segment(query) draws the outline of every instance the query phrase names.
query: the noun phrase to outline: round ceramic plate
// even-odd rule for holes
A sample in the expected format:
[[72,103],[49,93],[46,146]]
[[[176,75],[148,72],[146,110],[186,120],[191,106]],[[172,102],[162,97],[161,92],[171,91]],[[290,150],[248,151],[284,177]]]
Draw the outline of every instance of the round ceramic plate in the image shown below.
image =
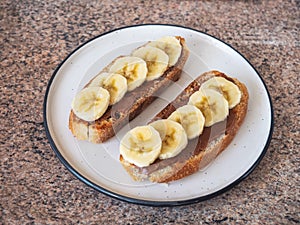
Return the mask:
[[[101,192],[115,198],[129,202],[146,205],[161,206],[182,205],[202,201],[222,193],[237,184],[252,172],[264,155],[270,142],[273,124],[273,115],[271,101],[266,87],[262,79],[254,68],[241,54],[225,43],[211,36],[193,29],[178,26],[149,24],[121,28],[101,35],[76,48],[58,67],[50,80],[46,93],[44,105],[44,118],[47,135],[54,151],[67,169],[83,182]],[[196,77],[209,70],[218,70],[238,79],[246,85],[250,95],[248,110],[244,123],[229,147],[214,160],[210,165],[196,173],[183,179],[167,184],[156,184],[148,182],[134,182],[119,163],[119,140],[127,129],[139,125],[144,125]],[[126,126],[113,138],[102,144],[93,144],[86,141],[77,141],[68,128],[68,119],[71,108],[71,102],[76,93],[93,77],[116,57],[129,54],[132,50],[148,41],[157,39],[167,35],[184,37],[190,50],[190,56],[184,67],[180,80],[172,85],[139,116]]]

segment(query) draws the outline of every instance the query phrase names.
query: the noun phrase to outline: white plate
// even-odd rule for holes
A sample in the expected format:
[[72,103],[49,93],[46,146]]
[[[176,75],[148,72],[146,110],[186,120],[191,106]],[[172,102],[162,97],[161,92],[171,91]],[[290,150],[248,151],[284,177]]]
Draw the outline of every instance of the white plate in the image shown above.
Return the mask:
[[[188,28],[170,25],[158,25],[150,24],[122,28],[101,35],[80,46],[67,57],[59,66],[54,73],[47,88],[44,104],[44,118],[47,135],[53,149],[61,161],[75,176],[88,185],[103,193],[115,198],[134,203],[159,206],[170,205],[179,205],[193,203],[210,198],[229,189],[246,177],[257,165],[263,156],[270,142],[273,125],[273,114],[271,100],[265,85],[258,73],[244,57],[230,46],[215,38],[199,31]],[[229,147],[206,168],[188,177],[166,185],[143,182],[133,182],[118,161],[119,155],[118,151],[119,139],[129,126],[125,126],[116,136],[104,144],[94,144],[83,141],[77,141],[72,135],[68,128],[68,119],[71,102],[74,96],[88,81],[117,56],[129,54],[135,48],[150,40],[154,40],[164,35],[178,35],[184,37],[191,51],[190,56],[183,70],[182,78],[167,90],[149,107],[138,117],[130,123],[130,127],[144,124],[155,114],[171,100],[193,79],[206,71],[215,69],[237,78],[247,85],[250,97],[247,116],[239,132]]]

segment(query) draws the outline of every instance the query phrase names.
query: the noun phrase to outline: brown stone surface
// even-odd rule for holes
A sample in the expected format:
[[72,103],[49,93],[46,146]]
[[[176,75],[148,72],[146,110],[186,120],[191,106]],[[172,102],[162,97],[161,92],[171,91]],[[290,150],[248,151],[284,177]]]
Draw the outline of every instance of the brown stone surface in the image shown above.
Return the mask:
[[[0,74],[1,78],[0,93],[0,156],[1,160],[0,221],[4,224],[175,224],[299,224],[300,219],[299,162],[300,137],[299,132],[299,122],[300,48],[299,44],[300,12],[300,4],[298,0],[280,1],[155,1],[70,1],[66,0],[32,1],[15,1],[1,0],[0,5]],[[266,83],[273,101],[275,122],[273,137],[269,149],[260,164],[248,178],[229,191],[212,199],[197,204],[177,207],[158,208],[135,205],[113,199],[92,189],[75,178],[60,162],[52,150],[46,137],[43,125],[43,100],[48,81],[58,64],[74,49],[80,44],[102,33],[119,27],[142,23],[165,23],[186,26],[206,32],[228,43],[243,54],[256,68]]]

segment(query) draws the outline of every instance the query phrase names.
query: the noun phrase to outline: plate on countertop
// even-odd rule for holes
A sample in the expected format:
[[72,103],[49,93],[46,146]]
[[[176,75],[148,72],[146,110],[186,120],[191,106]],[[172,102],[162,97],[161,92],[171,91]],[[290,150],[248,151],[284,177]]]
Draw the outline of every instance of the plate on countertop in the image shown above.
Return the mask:
[[[173,25],[147,24],[126,27],[114,30],[100,35],[88,41],[71,52],[54,72],[48,84],[44,102],[44,122],[48,139],[57,156],[70,172],[83,182],[95,189],[109,196],[125,201],[144,205],[161,206],[168,206],[190,204],[209,199],[230,189],[249,175],[262,159],[269,145],[273,128],[273,112],[271,100],[268,91],[264,82],[253,66],[238,52],[229,45],[218,39],[202,32],[189,28]],[[127,128],[139,125],[145,125],[145,121],[148,121],[189,84],[196,77],[209,70],[218,70],[238,79],[247,85],[249,93],[249,100],[248,111],[244,122],[231,144],[208,166],[195,174],[169,184],[155,184],[148,182],[136,182],[132,180],[119,162],[119,141]],[[72,100],[76,93],[93,77],[116,57],[128,54],[137,47],[148,41],[157,39],[167,35],[184,37],[190,50],[190,56],[183,69],[182,77],[168,89],[139,116],[127,125],[114,137],[102,144],[95,144],[84,141],[79,141],[74,138],[68,127],[68,119]]]

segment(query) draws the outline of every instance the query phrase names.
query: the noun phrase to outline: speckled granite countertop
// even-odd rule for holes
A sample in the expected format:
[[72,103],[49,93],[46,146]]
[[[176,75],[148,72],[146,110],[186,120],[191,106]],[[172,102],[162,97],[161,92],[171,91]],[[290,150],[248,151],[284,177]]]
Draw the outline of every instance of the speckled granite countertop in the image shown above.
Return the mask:
[[[0,69],[1,73],[0,136],[1,155],[0,223],[5,224],[175,224],[296,224],[300,222],[299,159],[300,138],[299,131],[299,122],[300,48],[299,43],[300,13],[300,5],[299,1],[196,1],[72,1],[65,0],[35,1],[13,1],[1,0],[0,5]],[[43,101],[47,84],[54,70],[65,57],[80,44],[97,35],[115,28],[142,23],[165,23],[186,26],[206,32],[228,43],[243,54],[256,68],[266,83],[273,101],[275,123],[273,137],[269,149],[260,164],[249,177],[229,191],[210,200],[187,206],[159,208],[135,205],[116,200],[97,192],[74,177],[60,162],[52,150],[47,139],[43,125]]]

